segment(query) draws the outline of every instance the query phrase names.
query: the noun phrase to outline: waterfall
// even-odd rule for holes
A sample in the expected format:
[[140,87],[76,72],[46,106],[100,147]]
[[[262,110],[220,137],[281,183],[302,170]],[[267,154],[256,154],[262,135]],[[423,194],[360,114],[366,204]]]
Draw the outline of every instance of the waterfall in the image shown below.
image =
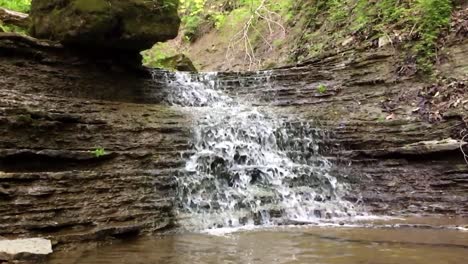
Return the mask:
[[[280,224],[290,220],[311,221],[326,218],[348,216],[354,214],[353,205],[341,199],[345,192],[345,187],[330,173],[332,165],[326,158],[320,156],[317,141],[320,137],[316,130],[307,122],[302,123],[299,129],[293,127],[267,107],[258,107],[252,106],[256,99],[233,95],[232,91],[227,91],[216,72],[200,74],[176,72],[177,73],[164,73],[167,91],[167,102],[192,116],[193,120],[192,126],[193,132],[192,151],[186,162],[184,175],[178,177],[178,218],[181,225],[189,229],[197,230],[224,227],[237,227],[247,225],[265,225]],[[253,90],[258,86],[275,86],[268,72],[261,72],[247,81],[241,79],[237,82]]]

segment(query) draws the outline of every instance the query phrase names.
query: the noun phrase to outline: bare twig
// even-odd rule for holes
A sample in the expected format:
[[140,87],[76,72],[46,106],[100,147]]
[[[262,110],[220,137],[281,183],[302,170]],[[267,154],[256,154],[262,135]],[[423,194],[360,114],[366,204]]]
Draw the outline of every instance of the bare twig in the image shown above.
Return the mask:
[[468,156],[463,149],[463,146],[466,145],[467,141],[466,143],[465,139],[468,135],[467,133],[465,136],[463,136],[460,142],[460,149],[464,157],[465,162],[468,164]]
[[244,53],[244,59],[248,62],[249,66],[248,69],[252,71],[252,68],[258,68],[261,61],[256,57],[255,50],[249,35],[252,30],[258,32],[263,42],[269,47],[270,51],[273,47],[271,43],[260,31],[256,26],[256,22],[260,19],[266,21],[269,32],[270,39],[273,36],[274,32],[273,26],[280,28],[283,38],[286,34],[286,29],[281,23],[282,18],[279,14],[268,9],[266,3],[269,0],[262,0],[258,7],[253,10],[249,18],[240,31],[233,35],[228,46],[226,54],[226,61],[231,62],[230,57],[236,45],[242,44]]

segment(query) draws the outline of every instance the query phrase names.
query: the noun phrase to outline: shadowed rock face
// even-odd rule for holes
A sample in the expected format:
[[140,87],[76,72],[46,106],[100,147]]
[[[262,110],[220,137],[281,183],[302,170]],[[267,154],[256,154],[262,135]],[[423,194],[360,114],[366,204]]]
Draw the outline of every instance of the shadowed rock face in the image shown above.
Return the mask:
[[67,45],[90,48],[96,50],[109,49],[113,50],[140,51],[151,47],[154,43],[167,40],[177,36],[180,20],[177,13],[178,0],[161,1],[153,0],[149,1],[139,0],[33,0],[31,8],[32,30],[32,36],[59,41]]
[[[171,226],[173,218],[172,211],[175,194],[175,176],[184,164],[181,152],[189,149],[190,132],[187,119],[183,114],[157,103],[162,99],[161,88],[153,82],[149,73],[141,70],[133,71],[113,65],[103,64],[77,56],[58,46],[24,37],[15,38],[7,34],[0,37],[0,236],[10,237],[31,236],[49,237],[56,243],[99,239],[110,236],[123,236],[159,230]],[[92,152],[98,148],[103,148],[106,155],[98,156]]]

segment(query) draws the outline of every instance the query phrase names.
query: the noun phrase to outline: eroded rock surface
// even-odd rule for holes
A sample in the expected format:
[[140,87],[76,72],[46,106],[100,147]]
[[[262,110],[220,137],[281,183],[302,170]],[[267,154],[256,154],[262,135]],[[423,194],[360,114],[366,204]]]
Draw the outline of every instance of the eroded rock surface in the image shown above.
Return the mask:
[[[163,74],[154,81],[146,71],[132,71],[102,62],[86,60],[52,43],[40,42],[28,38],[0,36],[0,236],[36,236],[49,237],[56,243],[99,239],[110,236],[118,237],[156,231],[172,226],[175,191],[175,177],[185,165],[184,157],[190,153],[190,119],[184,114],[159,102],[165,97]],[[374,51],[349,50],[290,68],[279,69],[263,74],[266,81],[259,85],[257,73],[224,73],[218,75],[226,93],[243,98],[255,97],[257,106],[272,109],[279,118],[284,117],[292,133],[307,121],[330,135],[321,142],[322,152],[337,164],[333,173],[349,183],[352,189],[347,199],[358,202],[374,213],[387,214],[416,213],[459,215],[468,215],[468,167],[453,140],[458,140],[466,126],[467,100],[463,98],[460,103],[440,113],[441,120],[428,122],[416,108],[427,105],[420,93],[428,84],[423,80],[399,75],[394,51],[389,47]],[[468,42],[464,40],[449,47],[459,54],[468,54]],[[93,151],[102,147],[107,155],[97,156]],[[466,62],[457,60],[457,69],[466,69]],[[457,79],[465,83],[463,71],[457,71]],[[428,142],[439,142],[438,147],[428,147]]]
[[[184,162],[180,153],[188,148],[190,133],[186,116],[165,106],[156,104],[161,98],[162,89],[153,83],[149,72],[133,71],[116,66],[110,67],[105,63],[87,60],[70,53],[58,46],[21,37],[13,38],[8,35],[0,40],[0,236],[16,237],[25,235],[32,236],[50,237],[54,243],[101,239],[110,236],[118,237],[160,230],[171,226],[173,221],[174,177]],[[96,149],[104,149],[105,155],[96,155]]]

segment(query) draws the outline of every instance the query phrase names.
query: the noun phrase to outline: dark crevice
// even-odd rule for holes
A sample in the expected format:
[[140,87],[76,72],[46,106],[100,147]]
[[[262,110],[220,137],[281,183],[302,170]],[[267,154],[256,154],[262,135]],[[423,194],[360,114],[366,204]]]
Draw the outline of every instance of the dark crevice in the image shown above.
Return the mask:
[[20,153],[16,154],[10,155],[4,157],[0,157],[0,171],[9,172],[51,172],[75,170],[91,169],[99,166],[114,158],[117,155],[107,155],[99,157],[91,157],[87,159],[81,159],[66,157],[54,156],[32,153]]

